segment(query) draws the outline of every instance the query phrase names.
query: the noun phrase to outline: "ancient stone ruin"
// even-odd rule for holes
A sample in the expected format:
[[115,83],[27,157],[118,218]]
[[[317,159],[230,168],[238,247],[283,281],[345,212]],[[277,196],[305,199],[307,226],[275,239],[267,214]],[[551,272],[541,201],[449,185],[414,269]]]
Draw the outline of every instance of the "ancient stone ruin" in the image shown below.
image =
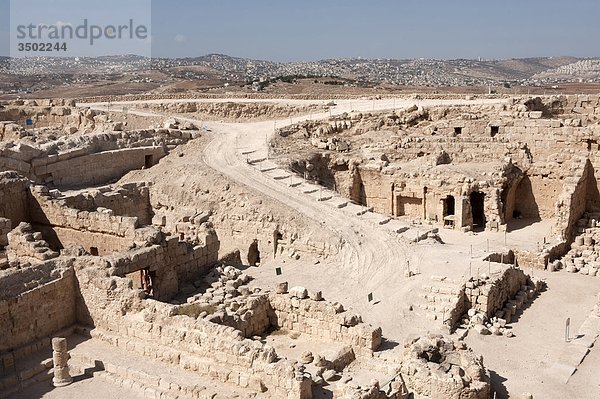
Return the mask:
[[[28,395],[31,389],[77,391],[83,379],[97,380],[123,394],[157,398],[323,398],[400,399],[415,398],[483,399],[503,395],[501,356],[481,356],[480,348],[531,344],[522,323],[551,299],[562,281],[580,285],[600,275],[600,195],[598,189],[600,99],[596,96],[554,96],[534,98],[495,98],[486,103],[455,98],[427,103],[410,98],[404,108],[381,105],[380,111],[330,105],[308,100],[303,105],[215,102],[146,102],[92,106],[70,100],[11,101],[0,106],[0,397]],[[572,319],[586,320],[574,342],[585,339],[585,355],[554,359],[556,381],[572,378],[595,343],[599,304]],[[537,388],[521,380],[510,387],[512,397]]]

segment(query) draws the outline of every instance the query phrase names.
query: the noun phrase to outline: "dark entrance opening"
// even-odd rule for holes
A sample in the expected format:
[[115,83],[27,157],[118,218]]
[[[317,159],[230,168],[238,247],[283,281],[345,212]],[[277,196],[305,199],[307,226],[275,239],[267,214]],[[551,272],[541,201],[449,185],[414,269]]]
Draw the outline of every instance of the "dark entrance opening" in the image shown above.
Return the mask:
[[145,166],[144,164],[145,169],[148,169],[152,167],[153,165],[153,156],[151,155],[146,155],[145,158]]
[[97,247],[91,247],[90,250],[90,255],[95,256],[99,256],[99,251]]
[[484,230],[486,223],[485,214],[484,210],[485,194],[478,192],[473,192],[470,196],[470,201],[472,210],[473,222],[473,230]]
[[255,266],[259,264],[261,260],[260,255],[258,240],[254,239],[249,248],[248,253],[247,260],[248,258],[248,264],[251,266]]
[[282,240],[283,240],[283,234],[277,230],[275,230],[273,234],[274,253],[274,257],[276,257],[279,245],[279,241]]
[[491,126],[491,137],[495,137],[498,133],[499,135],[499,128],[500,130],[499,126]]
[[448,196],[443,200],[444,210],[443,215],[444,217],[449,216],[454,216],[455,214],[455,198],[452,196]]
[[454,135],[461,135],[462,133],[463,128],[461,127],[454,127]]
[[146,294],[147,297],[152,298],[154,297],[154,288],[156,277],[156,271],[151,271],[147,268],[141,270],[140,277],[140,284],[142,289]]

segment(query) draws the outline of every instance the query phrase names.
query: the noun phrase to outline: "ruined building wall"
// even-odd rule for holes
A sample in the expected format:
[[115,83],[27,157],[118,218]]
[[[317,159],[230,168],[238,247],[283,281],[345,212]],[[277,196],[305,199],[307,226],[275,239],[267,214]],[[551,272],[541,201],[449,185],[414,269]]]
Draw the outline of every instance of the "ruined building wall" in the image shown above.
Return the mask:
[[136,230],[138,226],[138,218],[114,216],[112,211],[94,212],[83,211],[67,207],[65,201],[53,199],[44,186],[37,186],[31,189],[30,197],[31,209],[31,219],[36,228],[42,232],[50,244],[57,248],[63,248],[69,245],[79,245],[88,250],[92,247],[97,248],[100,255],[126,250],[136,239]]
[[373,208],[375,212],[390,214],[392,211],[392,189],[393,177],[382,174],[379,168],[365,167],[361,167],[351,189],[350,198],[357,203]]
[[283,294],[271,293],[269,299],[273,312],[271,316],[271,324],[280,328],[305,334],[329,341],[343,343],[352,346],[358,351],[372,351],[377,349],[382,341],[382,333],[381,328],[376,328],[362,323],[358,316],[351,315],[344,311],[341,305],[323,301],[316,301],[309,298],[300,299],[289,294]]
[[572,241],[576,232],[577,223],[581,218],[585,212],[597,212],[600,208],[600,197],[596,180],[594,176],[594,170],[589,160],[583,159],[575,159],[571,170],[580,170],[578,174],[566,180],[564,190],[556,207],[557,220],[558,231],[562,232],[563,238],[568,242]]
[[35,159],[32,164],[34,175],[44,182],[63,188],[90,186],[102,184],[120,178],[131,170],[144,168],[149,156],[151,166],[166,154],[162,147],[140,147],[87,154],[70,158],[69,154],[44,157]]
[[126,185],[103,187],[98,189],[94,189],[72,196],[62,196],[61,199],[63,199],[68,207],[90,212],[98,211],[102,208],[110,209],[115,216],[133,217],[138,218],[139,225],[148,225],[152,224],[153,211],[150,202],[149,188],[146,183],[131,183]]
[[240,332],[230,327],[217,325],[202,319],[198,320],[185,316],[169,316],[172,306],[153,301],[142,301],[138,292],[130,289],[129,280],[102,274],[102,270],[78,269],[77,275],[81,289],[81,306],[93,319],[95,328],[92,332],[92,336],[123,349],[179,367],[219,381],[247,388],[256,392],[268,391],[273,397],[296,399],[310,398],[310,381],[306,378],[297,378],[296,366],[285,359],[278,360],[274,349],[257,341],[245,339]]
[[285,255],[305,252],[324,255],[337,253],[339,249],[339,238],[333,237],[321,229],[314,229],[311,222],[298,218],[291,208],[282,207],[268,198],[260,198],[246,188],[204,169],[193,175],[182,174],[176,179],[161,179],[156,177],[172,166],[167,162],[162,162],[154,168],[154,173],[139,171],[129,174],[121,182],[139,181],[143,180],[152,182],[150,189],[151,202],[156,216],[165,217],[167,227],[172,226],[171,231],[175,231],[175,226],[186,216],[182,214],[182,209],[188,209],[187,216],[191,218],[196,214],[207,214],[210,209],[223,254],[239,249],[243,263],[247,263],[249,248],[256,238],[261,259],[273,258],[275,251],[275,236],[278,231],[282,238],[278,247],[277,257],[281,255],[281,250],[285,249]]
[[18,175],[14,172],[4,172],[0,174],[0,217],[10,220],[13,228],[22,222],[28,220],[28,189],[30,182],[26,179]]
[[43,239],[43,235],[39,232],[35,232],[30,224],[24,222],[7,234],[8,245],[6,249],[6,252],[9,263],[9,267],[15,267],[15,262],[21,266],[25,266],[25,264],[35,264],[59,257],[59,254],[48,247],[48,243]]
[[14,145],[13,143],[0,142],[0,171],[15,171],[26,177],[31,178],[31,159],[36,156],[40,156],[42,152],[39,150],[23,144]]
[[[515,216],[531,219],[547,219],[556,217],[556,205],[563,190],[564,180],[573,176],[567,165],[571,158],[578,155],[590,157],[593,167],[600,169],[600,146],[597,139],[599,125],[591,123],[596,118],[597,98],[572,96],[564,99],[560,113],[543,107],[539,110],[522,109],[515,105],[508,110],[491,112],[465,107],[462,114],[454,120],[435,121],[424,129],[418,126],[388,137],[387,141],[367,146],[363,149],[373,162],[360,165],[349,173],[344,170],[336,170],[336,163],[332,161],[326,173],[332,174],[341,193],[359,203],[373,206],[376,211],[392,215],[434,219],[440,216],[439,203],[445,193],[435,189],[439,180],[446,182],[456,173],[455,169],[445,169],[446,162],[458,166],[471,164],[474,172],[483,172],[483,166],[508,160],[522,171],[523,179],[516,187],[510,182],[501,185],[495,184],[492,188],[511,191],[498,193],[491,189],[486,191],[486,218],[494,217],[493,222],[505,223]],[[459,218],[464,226],[469,224],[468,203],[456,199],[464,207]],[[460,193],[456,192],[454,196],[468,196],[469,191],[463,188]],[[462,187],[462,182],[453,182],[447,186]],[[423,195],[424,187],[430,188],[431,194]],[[381,153],[381,160],[389,159],[390,165],[377,159]],[[406,182],[407,188],[398,188]],[[482,178],[491,183],[492,179]],[[394,190],[389,189],[393,182]]]
[[59,268],[56,261],[50,261],[40,265],[23,269],[14,269],[7,272],[0,272],[0,286],[4,287],[0,295],[0,348],[0,352],[11,350],[39,339],[61,330],[74,324],[76,320],[75,287],[75,278],[72,268]]
[[501,309],[508,300],[513,298],[529,280],[527,275],[520,269],[507,268],[501,275],[495,277],[490,280],[481,280],[477,279],[467,282],[465,292],[469,308],[474,309],[483,313],[489,318],[493,317],[496,312]]
[[204,245],[192,246],[188,243],[179,241],[177,237],[168,238],[163,245],[156,245],[105,258],[110,268],[114,268],[119,276],[124,276],[145,269],[156,274],[154,285],[155,297],[162,301],[168,301],[179,292],[180,287],[196,280],[207,273],[211,265],[218,260],[220,242],[214,232],[209,232],[204,238]]
[[158,130],[143,130],[127,132],[113,132],[75,136],[61,139],[34,147],[21,143],[0,143],[0,171],[13,170],[39,183],[51,184],[58,187],[73,188],[94,185],[99,185],[116,180],[132,170],[146,168],[156,165],[160,159],[166,155],[169,147],[183,144],[196,137],[198,133],[182,132],[178,130],[162,129]]

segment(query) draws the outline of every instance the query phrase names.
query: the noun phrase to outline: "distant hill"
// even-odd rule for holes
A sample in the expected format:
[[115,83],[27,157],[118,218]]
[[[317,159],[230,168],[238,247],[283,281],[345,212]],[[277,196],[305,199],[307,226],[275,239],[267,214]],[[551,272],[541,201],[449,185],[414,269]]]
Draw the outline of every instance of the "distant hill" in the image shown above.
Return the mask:
[[[63,74],[73,76],[83,76],[87,79],[145,71],[155,71],[174,81],[193,80],[252,81],[285,77],[287,82],[302,77],[315,78],[339,78],[352,82],[372,84],[440,86],[471,86],[505,84],[519,84],[530,85],[542,82],[577,81],[581,79],[588,81],[600,81],[600,60],[569,57],[549,57],[497,60],[476,60],[464,59],[448,60],[426,59],[333,59],[316,61],[283,63],[234,57],[221,54],[210,54],[198,57],[173,59],[157,58],[149,59],[132,55],[89,58],[53,58],[13,59],[11,74],[18,70],[20,75],[38,76],[46,74],[56,76]],[[6,58],[0,57],[0,68],[8,63]]]
[[565,80],[571,81],[573,80],[592,81],[596,82],[600,80],[600,59],[587,59],[583,60],[576,60],[571,63],[565,65],[561,65],[549,70],[538,73],[532,77],[535,79],[544,80],[566,81]]

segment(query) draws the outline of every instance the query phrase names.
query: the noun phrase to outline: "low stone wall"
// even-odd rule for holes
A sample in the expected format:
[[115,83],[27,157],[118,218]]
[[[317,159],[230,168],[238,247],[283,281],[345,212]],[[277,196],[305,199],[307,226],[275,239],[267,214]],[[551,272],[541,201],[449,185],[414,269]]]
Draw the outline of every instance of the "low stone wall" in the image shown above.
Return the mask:
[[146,157],[150,157],[151,165],[166,155],[165,150],[161,147],[142,147],[138,148],[129,148],[83,155],[70,158],[57,155],[36,159],[33,169],[34,175],[41,179],[44,183],[51,184],[57,187],[66,188],[99,185],[120,178],[131,170],[142,169],[146,164]]
[[66,201],[53,199],[49,193],[47,188],[43,186],[36,186],[31,191],[32,202],[31,219],[35,224],[47,225],[72,229],[78,231],[86,231],[114,235],[120,237],[133,237],[139,224],[138,219],[134,217],[115,216],[113,211],[108,209],[92,212],[71,208],[67,206]]
[[382,330],[362,323],[359,316],[349,314],[345,312],[342,305],[325,301],[318,301],[308,298],[301,299],[291,294],[270,293],[269,299],[273,312],[271,316],[271,324],[280,328],[301,333],[327,341],[334,341],[352,346],[357,352],[374,351],[379,347],[382,341]]
[[[4,287],[0,300],[0,353],[11,350],[47,336],[72,325],[76,322],[75,283],[73,268],[59,268],[57,263],[49,262],[38,267],[17,270],[4,274],[0,274],[0,286]],[[29,285],[23,285],[26,280]]]
[[81,310],[90,316],[95,327],[91,336],[128,351],[156,359],[222,382],[237,385],[258,393],[267,391],[271,397],[295,399],[307,399],[312,397],[310,380],[303,375],[295,364],[285,359],[278,360],[274,349],[258,341],[245,339],[240,332],[230,327],[217,325],[202,319],[198,320],[185,316],[170,316],[173,306],[154,301],[143,301],[141,292],[132,290],[128,279],[108,276],[105,270],[89,267],[81,269],[76,268],[81,292],[80,302]]
[[471,309],[484,313],[489,319],[499,310],[503,308],[506,302],[514,297],[521,290],[522,286],[527,285],[529,278],[522,270],[513,268],[507,268],[501,275],[488,279],[472,279],[466,283],[465,293],[467,301]]
[[520,267],[525,270],[533,269],[546,270],[550,262],[560,258],[569,251],[569,245],[567,241],[562,241],[556,244],[549,244],[545,245],[541,252],[533,252],[519,249],[515,250],[516,264]]
[[93,212],[71,208],[66,205],[67,201],[54,199],[45,186],[36,186],[31,190],[30,199],[30,212],[32,223],[38,231],[42,232],[47,241],[56,249],[61,249],[71,245],[80,246],[91,253],[93,247],[96,255],[105,255],[127,250],[133,244],[137,242],[142,243],[147,241],[147,236],[157,235],[155,230],[149,231],[139,228],[139,222],[136,217],[116,216],[112,210],[103,208]]
[[160,129],[158,130],[143,130],[127,132],[110,132],[99,134],[82,135],[70,138],[63,138],[38,146],[8,143],[0,144],[0,171],[15,171],[39,183],[50,184],[57,187],[73,188],[104,184],[120,178],[130,171],[156,165],[167,153],[169,148],[186,143],[190,140],[198,137],[198,133],[182,132],[178,130]]
[[91,212],[97,211],[102,213],[103,209],[108,209],[112,211],[113,215],[127,217],[137,217],[140,225],[148,225],[152,224],[153,211],[150,202],[148,183],[139,182],[141,183],[133,183],[116,186],[109,186],[91,190],[75,195],[69,196],[64,194],[60,197],[68,207]]

